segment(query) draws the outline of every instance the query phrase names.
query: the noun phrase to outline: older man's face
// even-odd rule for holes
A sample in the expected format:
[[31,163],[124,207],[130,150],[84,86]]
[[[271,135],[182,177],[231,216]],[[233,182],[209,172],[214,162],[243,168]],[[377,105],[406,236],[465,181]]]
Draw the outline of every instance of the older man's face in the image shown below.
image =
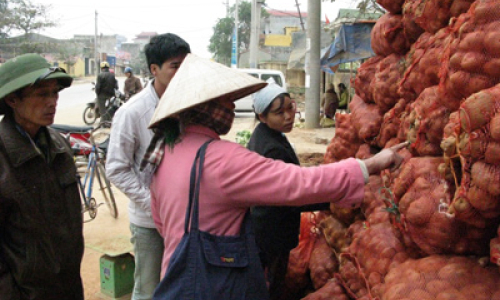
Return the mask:
[[60,87],[56,79],[52,79],[50,80],[45,80],[38,85],[25,88],[22,92],[20,97],[11,97],[10,99],[6,99],[6,103],[13,109],[16,122],[32,137],[37,133],[41,126],[46,126],[51,125],[54,121],[56,110],[57,102],[59,95]]

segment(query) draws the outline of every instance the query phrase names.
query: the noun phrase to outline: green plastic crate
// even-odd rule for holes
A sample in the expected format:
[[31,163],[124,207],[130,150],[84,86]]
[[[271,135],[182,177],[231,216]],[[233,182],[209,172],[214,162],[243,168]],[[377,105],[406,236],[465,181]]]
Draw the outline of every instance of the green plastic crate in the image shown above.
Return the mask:
[[134,258],[129,252],[115,257],[104,255],[100,257],[100,268],[101,290],[102,293],[113,298],[118,298],[131,293],[134,285],[134,273],[135,267]]

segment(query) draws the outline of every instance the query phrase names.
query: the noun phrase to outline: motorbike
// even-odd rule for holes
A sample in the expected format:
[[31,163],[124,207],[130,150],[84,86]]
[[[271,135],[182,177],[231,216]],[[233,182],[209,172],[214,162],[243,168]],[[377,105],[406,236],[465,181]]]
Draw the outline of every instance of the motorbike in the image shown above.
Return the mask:
[[[89,102],[84,110],[83,115],[83,120],[85,124],[89,125],[93,125],[96,121],[101,115],[97,101],[97,97],[93,101]],[[115,89],[115,94],[111,98],[107,99],[106,104],[106,113],[110,114],[112,119],[115,113],[120,106],[124,104],[126,100],[124,94],[117,89]],[[91,83],[94,84],[93,90],[95,90],[95,83],[93,82]]]

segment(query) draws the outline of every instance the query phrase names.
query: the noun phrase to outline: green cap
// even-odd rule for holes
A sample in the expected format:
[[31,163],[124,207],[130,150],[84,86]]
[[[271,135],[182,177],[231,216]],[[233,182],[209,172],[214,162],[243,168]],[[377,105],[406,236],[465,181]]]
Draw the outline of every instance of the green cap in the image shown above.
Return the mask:
[[[37,54],[24,54],[11,59],[0,66],[0,114],[4,114],[6,105],[3,99],[5,96],[20,89],[32,84],[41,76],[49,72],[50,64],[41,56]],[[43,78],[43,80],[53,79],[57,79],[62,88],[65,88],[70,86],[73,80],[71,76],[61,71],[56,71]]]

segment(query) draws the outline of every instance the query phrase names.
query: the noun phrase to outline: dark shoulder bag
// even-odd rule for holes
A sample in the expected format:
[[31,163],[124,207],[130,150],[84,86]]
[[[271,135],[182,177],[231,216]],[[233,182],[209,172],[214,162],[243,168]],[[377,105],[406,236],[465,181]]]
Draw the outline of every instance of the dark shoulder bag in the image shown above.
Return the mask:
[[191,170],[190,183],[190,197],[185,218],[185,230],[184,235],[171,257],[166,274],[156,289],[154,295],[153,300],[168,299],[197,300],[267,300],[269,297],[251,224],[249,211],[246,213],[239,236],[218,236],[199,230],[199,202],[200,180],[202,175],[205,151],[211,140],[200,146]]

